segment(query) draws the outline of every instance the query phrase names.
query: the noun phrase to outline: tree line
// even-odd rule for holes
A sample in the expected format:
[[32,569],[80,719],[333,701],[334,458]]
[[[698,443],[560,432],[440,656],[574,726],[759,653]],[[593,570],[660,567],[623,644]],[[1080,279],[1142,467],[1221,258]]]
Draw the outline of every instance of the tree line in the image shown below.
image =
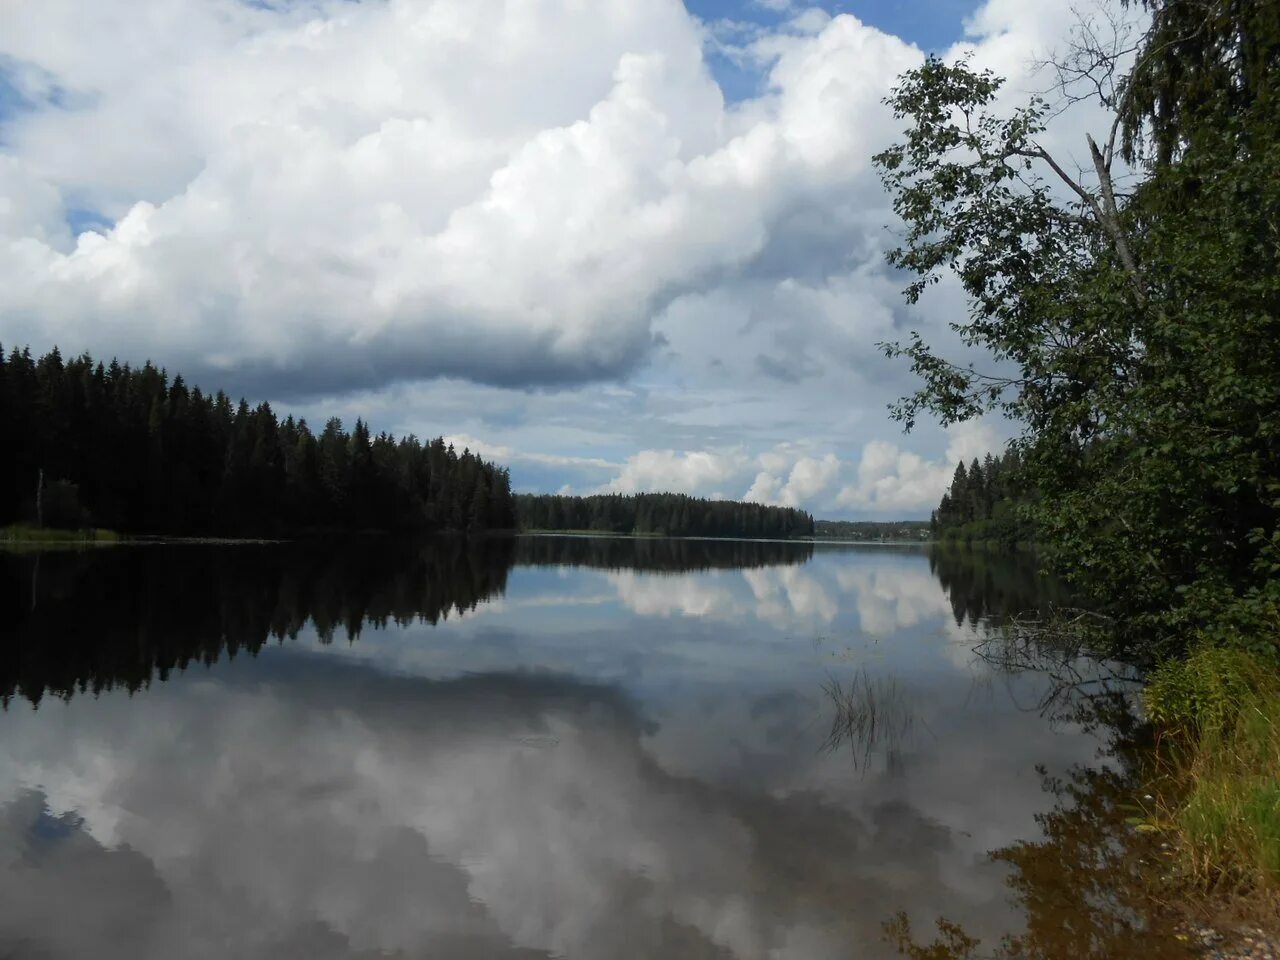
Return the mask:
[[588,496],[540,495],[521,494],[515,498],[520,528],[528,530],[575,530],[619,534],[787,539],[814,535],[814,521],[811,515],[798,509],[734,501],[709,500],[674,493],[649,493],[629,495],[613,494]]
[[1021,458],[1016,448],[1011,447],[998,457],[988,454],[980,462],[976,457],[967,465],[962,461],[958,463],[950,485],[931,516],[930,527],[936,539],[969,542],[988,542],[1010,547],[1035,542],[1034,528],[1027,517],[1027,508],[1033,498],[1020,484]]
[[425,443],[413,436],[373,435],[362,419],[348,432],[340,419],[331,418],[317,435],[304,419],[279,419],[269,404],[234,403],[223,391],[209,394],[154,366],[96,362],[86,354],[65,362],[57,347],[39,358],[14,347],[6,358],[0,348],[0,431],[6,455],[0,462],[0,525],[24,522],[67,528],[98,526],[125,532],[177,535],[276,536],[323,530],[483,531],[515,528],[515,506],[507,470],[437,439]]
[[816,520],[815,525],[815,535],[821,538],[861,541],[913,541],[929,539],[932,531],[931,524],[927,521],[870,521]]

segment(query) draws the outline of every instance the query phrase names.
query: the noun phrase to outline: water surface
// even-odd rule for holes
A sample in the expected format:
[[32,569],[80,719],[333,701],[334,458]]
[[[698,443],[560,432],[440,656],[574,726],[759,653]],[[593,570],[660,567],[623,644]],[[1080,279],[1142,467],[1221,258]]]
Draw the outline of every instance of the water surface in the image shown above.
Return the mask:
[[1042,673],[1004,671],[974,653],[990,618],[1046,601],[1031,560],[953,559],[918,548],[537,537],[475,543],[124,547],[94,551],[0,556],[6,634],[0,654],[0,956],[134,958],[561,957],[872,958],[893,955],[883,924],[901,910],[925,926],[944,914],[991,943],[1025,927],[1025,905],[1010,893],[1010,865],[989,852],[1041,836],[1045,777],[1107,767],[1108,732],[1073,720]]

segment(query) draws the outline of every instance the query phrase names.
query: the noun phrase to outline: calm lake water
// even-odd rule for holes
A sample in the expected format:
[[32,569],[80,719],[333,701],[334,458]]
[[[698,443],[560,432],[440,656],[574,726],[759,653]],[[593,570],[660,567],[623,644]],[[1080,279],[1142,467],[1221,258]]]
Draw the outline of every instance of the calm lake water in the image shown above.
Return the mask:
[[1049,596],[1028,560],[931,556],[926,548],[535,537],[477,543],[122,547],[94,551],[1,555],[5,634],[0,657],[0,956],[56,958],[638,957],[831,958],[897,956],[882,934],[885,921],[904,910],[924,933],[943,914],[989,942],[1024,929],[1026,907],[1009,881],[1014,867],[989,852],[1043,835],[1037,817],[1056,804],[1045,778],[1106,767],[1110,730],[1082,723],[1043,672],[1007,671],[975,653],[989,619],[1038,606]]

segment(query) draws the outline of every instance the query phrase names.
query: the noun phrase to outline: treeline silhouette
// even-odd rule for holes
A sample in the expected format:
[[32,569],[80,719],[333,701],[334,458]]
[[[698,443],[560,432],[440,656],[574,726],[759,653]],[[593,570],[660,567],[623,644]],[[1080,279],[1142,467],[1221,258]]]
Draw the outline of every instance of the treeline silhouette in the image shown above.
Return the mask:
[[520,527],[530,530],[573,530],[605,532],[619,534],[651,534],[673,536],[788,538],[814,535],[813,517],[802,510],[751,503],[701,499],[682,494],[656,493],[628,495],[613,494],[582,497],[554,495],[520,495],[515,499]]
[[305,421],[288,416],[281,423],[269,405],[234,404],[224,392],[208,394],[147,363],[137,369],[114,360],[104,365],[86,354],[65,362],[57,348],[38,359],[14,348],[6,358],[0,348],[0,431],[6,453],[0,464],[0,524],[23,521],[64,528],[98,527],[153,534],[270,536],[339,529],[473,531],[515,528],[514,502],[507,471],[465,450],[461,454],[439,439],[424,443],[414,437],[373,436],[361,419],[349,433],[338,418],[330,419],[316,436]]
[[0,552],[0,699],[5,705],[16,696],[38,704],[46,695],[61,698],[119,688],[137,691],[177,670],[242,654],[255,655],[269,642],[293,639],[309,625],[323,642],[355,641],[364,629],[424,622],[434,624],[503,593],[514,565],[560,565],[673,572],[805,562],[813,553],[813,544],[716,541],[658,541],[598,538],[493,536],[480,538],[428,538],[352,537],[302,543],[211,545],[146,545],[38,552]]
[[1016,450],[1011,448],[998,458],[988,454],[981,463],[976,457],[968,466],[962,461],[958,464],[951,483],[931,517],[931,527],[937,539],[969,542],[984,541],[1010,546],[1034,542],[1034,528],[1020,513],[1019,506],[1030,497],[1019,482],[1020,459]]

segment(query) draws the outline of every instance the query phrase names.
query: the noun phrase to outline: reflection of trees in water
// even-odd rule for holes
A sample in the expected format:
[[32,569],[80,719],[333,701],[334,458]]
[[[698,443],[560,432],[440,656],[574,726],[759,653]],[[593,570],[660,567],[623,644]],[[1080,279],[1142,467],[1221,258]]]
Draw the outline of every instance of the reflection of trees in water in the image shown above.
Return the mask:
[[313,544],[206,546],[145,546],[37,555],[0,554],[0,580],[7,595],[30,598],[25,603],[5,602],[5,639],[0,648],[0,697],[24,696],[36,703],[46,692],[61,696],[122,686],[133,691],[195,662],[209,664],[244,650],[254,655],[268,640],[293,638],[310,622],[324,643],[342,635],[354,640],[365,625],[407,624],[418,620],[434,623],[503,591],[514,554],[511,540],[443,540],[418,545],[389,539],[360,539],[322,548]]
[[811,544],[548,537],[512,538],[445,538],[416,542],[386,538],[356,538],[337,542],[219,545],[148,545],[28,554],[0,553],[0,594],[5,620],[0,642],[0,699],[20,695],[37,703],[47,692],[61,697],[119,687],[135,690],[193,663],[210,664],[244,650],[255,655],[267,641],[293,638],[310,623],[323,643],[340,636],[353,641],[364,627],[439,621],[504,592],[509,571],[516,563],[674,571],[800,563],[812,556]]
[[[1101,726],[1112,728],[1132,713],[1131,700],[1141,686],[1141,671],[1133,666],[1095,653],[1089,644],[1094,632],[1094,617],[1085,611],[1051,610],[1044,620],[1016,617],[984,636],[974,648],[974,654],[992,670],[994,676],[1034,675],[1042,680],[1036,702],[1022,705],[1055,723],[1072,722],[1094,731]],[[1125,717],[1101,706],[1113,703],[1124,704]]]
[[1101,735],[1107,766],[1075,768],[1064,780],[1050,777],[1041,769],[1045,790],[1056,799],[1053,809],[1036,817],[1042,836],[992,851],[990,857],[1011,867],[1007,882],[1026,917],[1025,931],[985,947],[961,925],[940,918],[932,935],[913,928],[907,914],[899,914],[885,926],[888,941],[911,960],[968,960],[985,956],[1010,960],[1099,960],[1118,957],[1174,958],[1190,955],[1152,889],[1150,865],[1161,856],[1150,837],[1137,833],[1130,824],[1148,756],[1146,734],[1131,707],[1139,677],[1135,670],[1093,655],[1103,621],[1071,606],[1072,598],[1060,584],[1039,575],[1037,560],[1030,554],[941,547],[930,552],[930,565],[949,597],[956,623],[977,629],[975,653],[988,669],[986,682],[1026,675],[1035,694],[1024,709]]
[[[898,914],[884,927],[888,941],[911,960],[974,960],[983,956],[1003,960],[1104,960],[1121,957],[1172,958],[1192,955],[1178,935],[1175,918],[1162,909],[1151,866],[1162,856],[1151,836],[1136,832],[1131,823],[1150,759],[1149,732],[1133,710],[1133,695],[1139,684],[1135,670],[1090,655],[1086,631],[1078,620],[1092,615],[1056,609],[1050,604],[1039,608],[1044,619],[1007,612],[974,650],[996,676],[1034,675],[1037,698],[1024,706],[1056,723],[1069,723],[1100,735],[1107,766],[1078,766],[1065,778],[1053,778],[1039,768],[1045,791],[1055,798],[1054,808],[1036,816],[1042,836],[990,852],[991,858],[1012,868],[1006,882],[1026,917],[1025,931],[986,949],[960,925],[939,917],[933,941],[924,944],[905,914]],[[999,607],[986,606],[980,620],[990,624]],[[991,583],[977,571],[964,583]],[[974,604],[987,602],[981,592],[968,594]],[[1016,595],[1004,590],[1001,599]]]
[[1057,798],[1053,810],[1036,816],[1043,833],[1042,839],[1020,842],[992,852],[992,858],[1012,868],[1006,883],[1025,914],[1025,929],[986,949],[959,925],[943,919],[937,920],[938,936],[929,944],[912,927],[906,914],[900,913],[884,926],[888,940],[906,957],[916,960],[975,960],[981,956],[1007,960],[1109,960],[1132,957],[1163,960],[1193,956],[1195,952],[1179,938],[1176,917],[1162,908],[1159,890],[1153,888],[1151,865],[1162,856],[1155,840],[1132,829],[1133,778],[1124,768],[1078,769],[1063,781],[1044,776],[1045,789]]
[[1039,615],[1070,600],[1062,583],[1040,573],[1039,561],[1033,554],[1023,551],[1003,551],[940,545],[931,550],[929,556],[930,568],[938,578],[950,600],[956,625],[1001,624],[1016,616]]
[[1135,690],[1140,678],[1136,669],[1098,655],[1102,636],[1109,624],[1106,618],[1072,606],[1072,597],[1061,582],[1041,574],[1035,557],[1023,551],[1001,551],[945,546],[930,551],[930,566],[948,595],[957,626],[969,626],[975,633],[974,655],[990,669],[983,679],[988,683],[997,678],[1031,673],[1041,680],[1037,701],[1023,706],[1054,721],[1079,721],[1081,715],[1091,715],[1096,701]]
[[516,542],[516,564],[578,566],[616,570],[636,570],[650,572],[690,572],[714,569],[735,569],[804,564],[814,555],[814,544],[805,542],[560,536],[554,535],[533,535],[518,538]]

